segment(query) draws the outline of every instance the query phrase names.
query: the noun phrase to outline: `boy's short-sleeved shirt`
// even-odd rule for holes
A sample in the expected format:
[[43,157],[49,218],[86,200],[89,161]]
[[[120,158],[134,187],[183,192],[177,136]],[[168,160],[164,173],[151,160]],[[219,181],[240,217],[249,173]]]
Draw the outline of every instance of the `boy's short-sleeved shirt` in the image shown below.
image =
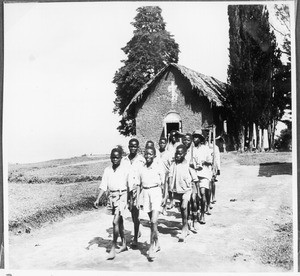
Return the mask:
[[103,190],[104,191],[110,190],[111,191],[120,191],[127,190],[127,185],[128,171],[127,171],[125,166],[120,165],[114,170],[111,165],[107,167],[106,167],[103,174],[101,184],[100,182],[99,188]]
[[170,168],[169,181],[169,190],[178,193],[183,193],[187,191],[187,190],[191,190],[193,180],[194,181],[198,181],[198,178],[196,173],[194,169],[190,168],[189,164],[190,163],[185,160],[181,163],[177,163],[173,162]]
[[154,162],[148,167],[147,168],[146,164],[142,167],[139,173],[139,177],[140,181],[142,187],[147,188],[158,186],[160,186],[164,183],[165,179],[165,172],[163,166],[157,162],[152,161]]
[[[216,144],[215,147],[215,162],[216,170],[220,170],[220,151],[218,146]],[[213,154],[213,144],[210,144],[209,147],[211,151],[212,156]]]
[[162,152],[159,151],[159,149],[156,150],[157,155],[155,159],[157,159],[158,162],[162,162],[161,163],[164,168],[166,173],[169,172],[170,167],[172,160],[172,158],[169,152],[166,150]]
[[175,154],[177,146],[181,145],[183,143],[179,142],[174,143],[176,144],[169,143],[167,144],[166,149],[169,153],[169,154],[171,157],[171,159],[174,159]]
[[193,160],[192,153],[192,146],[190,146],[187,150],[185,158],[189,164],[191,161],[193,161],[192,158]]
[[[212,155],[210,150],[208,146],[206,145],[199,145],[198,147],[194,147],[193,152],[193,159],[196,170],[198,177],[205,178],[211,180],[212,176],[212,169],[211,165],[204,165],[203,162],[213,163],[212,162]],[[197,170],[197,168],[201,168],[202,166],[202,169],[201,170]]]
[[121,162],[122,162],[122,166],[123,165],[127,168],[128,172],[128,183],[129,189],[130,191],[134,189],[136,189],[137,185],[139,185],[139,181],[138,176],[140,170],[143,166],[145,164],[145,160],[144,157],[138,154],[134,157],[134,158],[130,160],[128,156],[124,157]]

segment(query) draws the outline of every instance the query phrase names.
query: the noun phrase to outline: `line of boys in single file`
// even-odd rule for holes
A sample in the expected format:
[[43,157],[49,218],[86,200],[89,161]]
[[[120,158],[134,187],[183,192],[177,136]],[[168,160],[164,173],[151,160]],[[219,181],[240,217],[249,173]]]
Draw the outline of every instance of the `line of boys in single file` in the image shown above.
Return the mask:
[[[201,130],[197,130],[192,133],[181,134],[177,131],[171,131],[169,141],[164,137],[160,138],[157,150],[151,140],[147,142],[144,149],[144,157],[139,152],[139,141],[133,137],[128,143],[129,154],[124,157],[121,147],[112,148],[110,157],[112,165],[105,168],[99,188],[100,190],[94,205],[97,209],[104,193],[108,191],[108,202],[114,216],[113,221],[113,239],[112,246],[107,259],[114,259],[116,254],[127,250],[123,219],[126,209],[130,210],[134,228],[134,235],[131,244],[131,248],[138,248],[138,243],[140,222],[139,215],[141,210],[148,213],[150,221],[150,246],[148,252],[148,259],[153,260],[160,247],[158,236],[158,218],[161,212],[166,216],[167,210],[173,208],[175,202],[179,202],[182,221],[182,230],[178,240],[184,242],[190,231],[197,233],[198,223],[205,224],[205,214],[210,215],[212,206],[215,202],[215,188],[216,176],[220,174],[220,155],[218,147],[212,144],[209,138],[204,136]],[[120,235],[122,245],[117,249],[117,240]]]

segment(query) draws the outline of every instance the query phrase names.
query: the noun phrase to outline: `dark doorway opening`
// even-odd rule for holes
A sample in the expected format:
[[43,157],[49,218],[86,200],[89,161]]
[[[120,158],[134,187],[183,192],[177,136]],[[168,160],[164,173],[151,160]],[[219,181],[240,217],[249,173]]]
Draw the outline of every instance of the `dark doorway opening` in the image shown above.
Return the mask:
[[168,136],[169,138],[169,135],[172,130],[176,130],[178,131],[180,130],[180,126],[179,122],[175,122],[177,123],[166,123],[167,138]]

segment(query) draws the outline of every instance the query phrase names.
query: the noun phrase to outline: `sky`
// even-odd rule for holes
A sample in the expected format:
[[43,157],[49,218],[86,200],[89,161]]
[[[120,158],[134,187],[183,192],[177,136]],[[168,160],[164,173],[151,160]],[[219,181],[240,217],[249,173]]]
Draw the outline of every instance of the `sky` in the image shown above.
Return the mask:
[[66,3],[4,3],[4,120],[3,124],[4,154],[7,161],[11,163],[35,162],[59,158],[65,158],[89,154],[98,154],[109,153],[112,147],[120,144],[126,147],[128,139],[120,135],[117,129],[119,117],[112,112],[115,87],[112,81],[115,73],[122,65],[121,60],[127,58],[121,49],[132,38],[134,28],[130,23],[134,21],[137,8],[146,5],[159,5],[162,9],[162,15],[166,24],[166,29],[172,34],[180,49],[179,64],[226,82],[227,76],[229,39],[228,30],[227,4],[218,2],[70,2]]

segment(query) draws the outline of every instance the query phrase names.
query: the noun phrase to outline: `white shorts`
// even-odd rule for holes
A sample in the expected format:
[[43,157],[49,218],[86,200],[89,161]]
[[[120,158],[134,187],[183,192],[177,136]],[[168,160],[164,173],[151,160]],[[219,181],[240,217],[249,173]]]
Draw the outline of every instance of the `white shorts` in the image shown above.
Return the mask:
[[127,211],[127,192],[121,192],[123,193],[117,192],[110,192],[109,197],[109,201],[108,208],[110,211],[113,216],[119,212],[123,217],[125,214],[126,209]]
[[156,187],[148,189],[143,189],[143,198],[142,202],[143,206],[143,211],[147,212],[148,213],[154,211],[152,210],[161,211],[162,209],[161,205],[162,199],[162,191],[160,186]]
[[199,186],[200,188],[204,188],[209,189],[210,187],[210,182],[207,178],[199,177],[198,176],[199,182]]

